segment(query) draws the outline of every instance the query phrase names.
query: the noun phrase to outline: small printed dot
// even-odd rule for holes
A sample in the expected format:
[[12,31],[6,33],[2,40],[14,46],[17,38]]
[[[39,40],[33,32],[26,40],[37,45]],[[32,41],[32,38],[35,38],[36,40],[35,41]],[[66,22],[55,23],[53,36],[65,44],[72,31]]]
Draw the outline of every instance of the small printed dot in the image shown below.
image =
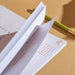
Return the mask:
[[4,31],[7,32],[7,30]]
[[[6,32],[7,32],[7,29],[3,28],[0,26],[0,28]],[[10,34],[10,32],[7,33]]]
[[1,29],[4,30],[4,28]]
[[10,33],[9,31],[8,34]]

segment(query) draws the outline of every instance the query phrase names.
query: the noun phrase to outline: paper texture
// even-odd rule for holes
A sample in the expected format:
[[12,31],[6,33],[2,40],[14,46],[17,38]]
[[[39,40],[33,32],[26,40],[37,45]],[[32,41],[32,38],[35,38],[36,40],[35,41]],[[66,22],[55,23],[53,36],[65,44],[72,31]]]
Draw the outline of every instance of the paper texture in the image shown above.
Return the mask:
[[[24,68],[28,63],[31,59],[37,50],[47,34],[48,32],[51,27],[51,25],[50,24],[52,24],[50,22],[46,24],[42,25],[38,29],[34,34],[34,35],[28,40],[27,44],[24,45],[24,47],[21,49],[21,55],[20,54],[16,57],[18,59],[16,62],[14,58],[14,60],[13,63],[11,63],[11,66],[9,66],[7,70],[12,66],[12,68],[10,69],[10,73],[8,72],[4,74],[7,74],[7,75],[10,74],[12,71],[16,70],[16,72],[13,73],[14,75],[16,75],[16,74],[20,74],[21,71],[24,69]],[[24,59],[21,59],[20,64],[22,64],[23,65],[15,64],[19,60],[20,60],[20,57],[18,57],[23,55],[24,57],[23,57]],[[49,26],[48,28],[47,26]],[[14,65],[13,67],[12,65]],[[15,68],[16,65],[16,68]],[[26,53],[24,54],[24,53]],[[50,26],[49,25],[50,25]],[[43,33],[43,34],[42,34]],[[35,44],[36,43],[36,44]],[[23,53],[23,54],[22,53]]]
[[[4,36],[3,40],[4,39],[9,38],[7,37],[13,36],[14,32],[13,34],[12,32],[18,31],[20,29],[20,30],[24,30],[22,33],[18,34],[20,36],[13,45],[15,44],[16,46],[14,47],[16,48],[9,51],[6,51],[7,53],[10,52],[7,57],[5,55],[5,58],[2,64],[0,62],[0,64],[2,68],[0,68],[0,72],[4,72],[0,75],[26,75],[24,74],[29,75],[33,75],[37,73],[41,68],[55,56],[66,44],[67,43],[63,40],[56,37],[51,34],[48,33],[48,32],[53,24],[56,18],[55,18],[52,20],[40,26],[40,25],[43,21],[45,16],[45,11],[46,7],[43,4],[44,3],[40,3],[40,5],[35,9],[37,10],[33,12],[32,17],[31,16],[29,17],[30,19],[29,18],[27,22],[24,18],[23,18],[19,16],[7,9],[1,6],[0,9],[2,9],[2,12],[4,12],[4,10],[8,12],[10,14],[4,14],[8,16],[9,15],[8,19],[10,19],[10,17],[12,18],[16,18],[17,22],[16,24],[15,20],[13,23],[17,25],[19,22],[18,20],[22,21],[21,22],[20,24],[24,23],[22,24],[26,25],[21,28],[21,29],[19,28],[23,25],[18,26],[18,29],[17,31],[16,28],[15,26],[14,30],[10,31],[12,33],[12,35],[7,33],[8,32],[2,32],[2,34],[0,34],[1,35],[4,35]],[[8,26],[11,30],[10,24],[7,23],[9,23],[7,20],[6,24],[10,25]],[[18,52],[19,48],[18,48],[19,46],[22,47],[20,51]],[[11,43],[11,46],[10,43],[8,47],[10,46],[13,47]],[[45,7],[43,9],[42,5]],[[19,45],[22,43],[22,46]],[[38,11],[39,9],[40,7],[40,11]],[[5,35],[3,34],[7,34],[9,35]],[[16,55],[16,56],[14,59],[15,54]],[[3,18],[5,18],[4,15]],[[26,32],[25,30],[23,29],[26,29]],[[18,53],[17,56],[16,53]],[[4,58],[3,56],[2,60]],[[33,16],[33,20],[32,18]],[[25,28],[23,27],[27,27]],[[18,40],[19,38],[19,42]],[[13,55],[13,59],[12,57]],[[12,59],[12,63],[11,61]],[[36,13],[38,14],[35,14]],[[34,14],[36,15],[33,15]],[[28,25],[30,26],[27,26]]]
[[60,51],[65,45],[66,47],[66,42],[65,41],[58,38],[50,34],[48,34],[39,48],[30,61],[23,70],[20,75],[25,75],[23,74],[30,75],[34,75],[46,64]]
[[[26,74],[27,75],[29,72],[33,75],[38,71],[54,57],[66,44],[67,43],[63,40],[56,37],[51,34],[48,33],[46,37],[45,37],[41,45],[39,44],[42,42],[38,42],[40,40],[42,40],[42,38],[40,39],[37,38],[41,38],[40,37],[39,35],[41,34],[38,35],[36,35],[40,32],[38,32],[34,33],[34,35],[30,38],[32,39],[29,39],[27,43],[23,46],[21,50],[15,58],[6,69],[2,74],[3,75],[11,75],[9,74],[14,75],[12,74],[17,75],[21,75],[19,74],[24,75]],[[27,66],[29,65],[29,67],[27,71],[25,71]],[[36,43],[35,45],[35,43],[37,39],[37,45]]]
[[31,33],[32,35],[32,31],[33,33],[35,26],[36,28],[36,24],[37,25],[43,24],[42,23],[45,17],[45,13],[46,9],[45,5],[41,2],[33,13],[24,24],[21,28],[11,40],[8,44],[3,50],[0,55],[0,67],[3,67],[1,68],[0,69],[0,73],[4,70],[16,55],[24,44],[25,43],[26,43],[30,35]]
[[25,22],[26,21],[23,17],[19,16],[13,12],[6,8],[0,5],[0,36],[6,34],[13,33],[17,31],[22,27]]

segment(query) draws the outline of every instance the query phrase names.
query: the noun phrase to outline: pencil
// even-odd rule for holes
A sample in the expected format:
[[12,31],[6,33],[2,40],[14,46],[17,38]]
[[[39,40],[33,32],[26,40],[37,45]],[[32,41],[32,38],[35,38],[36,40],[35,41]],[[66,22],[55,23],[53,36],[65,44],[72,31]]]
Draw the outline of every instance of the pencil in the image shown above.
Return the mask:
[[[71,33],[71,34],[75,35],[75,32],[73,31],[68,27],[61,23],[57,21],[53,22],[56,23],[54,24],[66,31]],[[52,19],[52,18],[46,15],[45,14],[45,19],[48,21]]]
[[[75,32],[68,27],[61,23],[57,21],[55,21],[54,24],[66,31],[74,35],[75,35]],[[45,15],[45,20],[47,20],[48,21],[54,19],[52,18],[47,15]],[[34,7],[33,12],[35,9]]]

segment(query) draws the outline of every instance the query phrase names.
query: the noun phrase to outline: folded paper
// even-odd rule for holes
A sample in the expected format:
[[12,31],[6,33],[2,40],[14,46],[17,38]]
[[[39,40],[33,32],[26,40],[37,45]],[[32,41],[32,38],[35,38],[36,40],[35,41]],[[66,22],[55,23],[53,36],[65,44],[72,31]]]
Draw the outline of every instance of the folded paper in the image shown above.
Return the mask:
[[[8,75],[12,74],[17,75],[22,75],[26,74],[27,75],[31,75],[29,74],[34,75],[36,73],[50,60],[66,45],[66,41],[65,41],[54,36],[48,33],[48,32],[52,26],[56,18],[56,17],[50,21],[42,25],[41,25],[44,20],[45,16],[46,8],[46,6],[41,2],[36,9],[28,19],[29,20],[26,20],[23,18],[19,16],[14,13],[13,13],[9,10],[1,6],[0,9],[3,8],[2,11],[5,10],[10,12],[7,13],[10,13],[10,16],[14,16],[13,15],[15,16],[10,18],[16,18],[17,21],[16,24],[18,24],[18,20],[22,21],[21,22],[20,24],[22,24],[23,22],[23,24],[20,30],[18,29],[19,30],[6,46],[1,52],[0,55],[0,73],[2,73],[4,75]],[[3,34],[0,34],[1,35],[7,34],[6,32],[4,33],[3,31]],[[12,29],[11,33],[14,32]],[[10,21],[13,22],[12,20]],[[7,24],[9,25],[8,22]],[[15,20],[14,22],[15,24]],[[48,42],[49,41],[51,42]],[[40,62],[37,62],[38,61]]]

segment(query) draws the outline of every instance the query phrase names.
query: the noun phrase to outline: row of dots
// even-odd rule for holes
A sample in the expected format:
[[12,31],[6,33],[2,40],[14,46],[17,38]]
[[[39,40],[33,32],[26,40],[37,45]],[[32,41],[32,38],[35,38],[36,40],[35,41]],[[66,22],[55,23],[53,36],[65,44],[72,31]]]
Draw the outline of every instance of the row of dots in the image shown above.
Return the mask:
[[9,34],[11,32],[6,31],[8,30],[0,26],[0,30],[1,29],[8,33]]

